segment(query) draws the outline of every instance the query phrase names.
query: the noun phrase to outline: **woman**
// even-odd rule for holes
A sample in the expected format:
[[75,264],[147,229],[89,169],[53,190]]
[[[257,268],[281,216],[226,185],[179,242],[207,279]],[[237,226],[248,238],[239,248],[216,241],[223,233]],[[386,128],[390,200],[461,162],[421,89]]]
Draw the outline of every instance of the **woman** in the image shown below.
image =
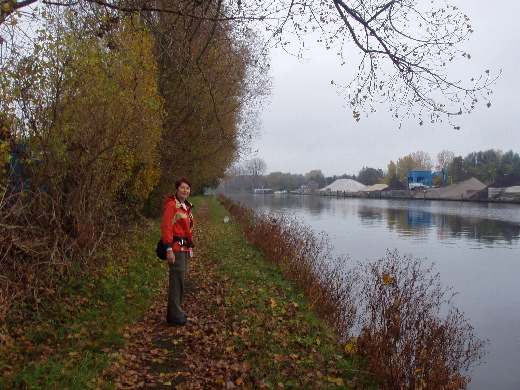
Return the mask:
[[187,317],[181,308],[184,292],[184,286],[188,263],[188,259],[193,256],[193,250],[192,229],[194,223],[192,213],[193,206],[187,199],[190,193],[191,187],[191,182],[185,178],[180,178],[175,184],[176,191],[174,195],[166,195],[163,210],[163,214],[161,226],[161,231],[162,241],[165,246],[169,265],[169,285],[167,315],[167,322],[171,325],[185,325],[188,321]]

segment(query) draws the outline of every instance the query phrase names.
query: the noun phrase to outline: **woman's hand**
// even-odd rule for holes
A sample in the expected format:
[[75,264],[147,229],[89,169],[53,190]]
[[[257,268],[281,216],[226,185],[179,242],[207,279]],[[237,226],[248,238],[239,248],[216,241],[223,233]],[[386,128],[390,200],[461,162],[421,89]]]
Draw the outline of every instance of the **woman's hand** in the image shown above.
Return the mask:
[[170,251],[165,252],[167,253],[167,259],[170,264],[174,264],[175,262],[175,257],[174,252],[170,250]]

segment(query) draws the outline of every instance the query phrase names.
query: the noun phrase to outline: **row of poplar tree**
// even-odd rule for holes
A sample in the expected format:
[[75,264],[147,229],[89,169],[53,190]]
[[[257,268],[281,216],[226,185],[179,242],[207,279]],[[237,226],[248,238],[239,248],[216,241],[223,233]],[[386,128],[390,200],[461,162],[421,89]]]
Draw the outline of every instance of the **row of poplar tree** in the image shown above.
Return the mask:
[[0,247],[2,283],[0,300],[1,314],[9,313],[13,297],[34,296],[44,286],[51,286],[71,270],[73,264],[88,265],[96,249],[123,226],[143,213],[149,216],[159,216],[164,195],[174,192],[174,181],[183,175],[194,182],[192,194],[216,184],[253,129],[254,113],[270,89],[265,57],[259,50],[258,35],[242,27],[239,32],[230,20],[214,21],[210,15],[219,4],[191,2],[183,9],[190,17],[177,13],[140,13],[124,14],[92,3],[81,3],[75,6],[34,8],[24,19],[27,40],[12,41],[9,53],[2,52],[0,102],[0,156],[4,164],[0,177],[1,192],[0,219],[2,242]]

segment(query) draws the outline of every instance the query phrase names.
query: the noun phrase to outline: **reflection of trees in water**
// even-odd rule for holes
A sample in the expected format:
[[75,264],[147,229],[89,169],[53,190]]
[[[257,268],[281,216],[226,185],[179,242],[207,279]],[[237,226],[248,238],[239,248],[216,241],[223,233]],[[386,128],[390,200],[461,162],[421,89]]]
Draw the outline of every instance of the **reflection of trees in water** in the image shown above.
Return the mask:
[[502,221],[492,220],[484,220],[472,218],[462,218],[458,216],[448,215],[445,216],[448,228],[446,233],[451,234],[452,237],[458,236],[462,236],[466,238],[472,239],[485,244],[493,244],[498,241],[503,241],[508,244],[510,244],[518,242],[520,238],[520,227],[514,224]]
[[[346,219],[351,219],[354,213],[364,226],[382,225],[386,222],[387,230],[398,232],[401,236],[410,237],[420,240],[429,236],[434,228],[439,239],[463,238],[476,241],[485,245],[491,245],[501,242],[509,245],[518,243],[520,239],[520,225],[511,222],[478,218],[478,211],[474,210],[473,217],[442,213],[432,213],[419,206],[418,201],[411,201],[402,207],[379,207],[368,204],[357,204],[359,207],[331,207],[327,198],[325,202],[322,197],[310,196],[278,195],[254,195],[242,196],[234,194],[233,198],[259,211],[270,209],[302,209],[311,214],[316,215],[327,213],[339,214]],[[430,208],[430,202],[420,203]],[[465,207],[460,202],[460,208]]]
[[[462,237],[480,242],[484,244],[493,244],[498,241],[502,241],[508,244],[512,244],[520,241],[520,228],[517,224],[496,220],[463,217],[455,215],[443,214],[434,214],[423,210],[411,209],[379,209],[378,213],[382,218],[381,210],[386,211],[387,226],[390,231],[396,231],[403,235],[420,237],[425,236],[432,227],[436,227],[438,237],[444,239]],[[360,218],[368,217],[365,222],[369,222],[374,217],[370,217],[370,213],[366,209],[359,213]]]
[[359,219],[360,217],[362,223],[365,224],[372,224],[376,222],[384,221],[384,214],[382,210],[381,209],[369,208],[362,208],[358,211]]
[[[302,199],[300,196],[300,205],[305,209],[315,215],[318,215],[325,211],[328,207],[322,201],[319,197],[310,195],[306,195],[304,196],[309,199]],[[295,196],[293,195],[287,195],[290,196]]]
[[261,194],[257,194],[253,196],[254,202],[249,205],[248,206],[254,209],[261,205],[263,208],[275,210],[292,209],[298,210],[302,209],[314,215],[319,215],[329,208],[319,197],[308,195],[303,195],[297,196],[289,194],[271,194],[267,195]]

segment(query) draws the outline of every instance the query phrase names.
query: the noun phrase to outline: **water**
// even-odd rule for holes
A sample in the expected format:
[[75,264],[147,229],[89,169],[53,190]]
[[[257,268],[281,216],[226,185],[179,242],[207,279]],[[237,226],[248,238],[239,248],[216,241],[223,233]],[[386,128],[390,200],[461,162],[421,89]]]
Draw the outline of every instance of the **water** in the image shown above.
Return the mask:
[[322,232],[327,235],[336,255],[344,254],[354,261],[376,260],[385,256],[387,249],[411,254],[428,262],[435,262],[435,270],[439,272],[443,286],[451,286],[458,294],[454,303],[469,319],[477,338],[490,341],[483,362],[471,372],[472,381],[467,388],[474,390],[520,390],[520,204],[495,204],[464,202],[345,198],[288,195],[260,195],[228,194],[229,197],[260,212],[271,213],[283,210],[309,226],[318,234]]

